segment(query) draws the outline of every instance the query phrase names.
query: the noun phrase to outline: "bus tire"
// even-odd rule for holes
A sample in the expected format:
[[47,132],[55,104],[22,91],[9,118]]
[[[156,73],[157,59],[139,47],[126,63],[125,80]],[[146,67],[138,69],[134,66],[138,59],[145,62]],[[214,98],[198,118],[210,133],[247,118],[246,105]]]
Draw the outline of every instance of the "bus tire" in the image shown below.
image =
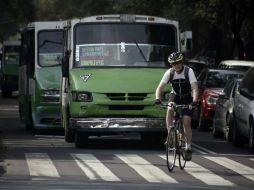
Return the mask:
[[31,103],[29,103],[29,111],[28,116],[29,114],[28,119],[28,123],[26,120],[25,124],[26,122],[25,126],[27,130],[34,130],[34,128],[32,116],[32,112]]
[[75,137],[75,147],[78,148],[83,148],[87,146],[88,140],[88,136],[84,133],[77,131],[76,130]]
[[[9,88],[3,87],[2,88],[2,97],[11,97],[12,96],[12,92]],[[5,85],[4,84],[4,86],[5,86]]]
[[71,143],[75,141],[75,134],[73,130],[70,130],[68,126],[66,126],[65,129],[65,141],[69,143]]

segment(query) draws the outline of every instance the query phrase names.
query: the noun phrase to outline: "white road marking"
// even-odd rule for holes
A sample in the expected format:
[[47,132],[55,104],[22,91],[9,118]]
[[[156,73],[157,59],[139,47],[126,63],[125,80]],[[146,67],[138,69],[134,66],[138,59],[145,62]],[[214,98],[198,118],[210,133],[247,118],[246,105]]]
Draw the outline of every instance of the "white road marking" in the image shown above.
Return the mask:
[[131,154],[114,154],[132,168],[140,175],[146,180],[149,182],[157,182],[175,183],[179,183],[174,179],[172,178],[163,171],[157,167],[153,165],[149,162],[137,155]]
[[58,172],[53,163],[50,159],[49,156],[45,153],[25,153],[25,155],[29,170],[31,176],[35,176],[54,177],[60,177]]
[[254,181],[254,169],[237,162],[233,160],[229,159],[225,157],[215,157],[205,156],[205,158],[206,158],[231,170],[239,174],[252,181]]
[[[186,167],[184,168],[184,172],[185,171],[197,179],[202,181],[203,182],[208,185],[221,186],[234,186],[235,184],[223,178],[209,170],[191,161],[186,163]],[[160,157],[166,160],[166,156],[162,155],[160,155]],[[177,160],[176,163],[178,164]]]
[[215,155],[216,154],[218,154],[208,149],[198,145],[194,143],[192,143],[192,146],[195,150],[196,151],[202,154],[207,154],[207,153]]
[[91,154],[71,154],[74,159],[83,172],[87,175],[89,179],[94,180],[101,179],[107,181],[121,181],[121,179],[120,179],[114,174],[100,161],[94,156]]

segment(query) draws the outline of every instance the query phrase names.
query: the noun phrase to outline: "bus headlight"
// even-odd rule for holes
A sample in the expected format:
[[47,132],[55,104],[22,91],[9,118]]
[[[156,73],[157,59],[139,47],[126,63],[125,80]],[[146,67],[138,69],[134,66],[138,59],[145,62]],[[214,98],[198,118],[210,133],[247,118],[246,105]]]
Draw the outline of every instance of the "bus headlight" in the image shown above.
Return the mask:
[[84,102],[91,102],[92,100],[92,94],[89,92],[72,92],[73,101]]
[[42,102],[47,103],[59,103],[60,93],[59,95],[59,90],[50,89],[48,90],[43,90],[41,97],[42,97]]

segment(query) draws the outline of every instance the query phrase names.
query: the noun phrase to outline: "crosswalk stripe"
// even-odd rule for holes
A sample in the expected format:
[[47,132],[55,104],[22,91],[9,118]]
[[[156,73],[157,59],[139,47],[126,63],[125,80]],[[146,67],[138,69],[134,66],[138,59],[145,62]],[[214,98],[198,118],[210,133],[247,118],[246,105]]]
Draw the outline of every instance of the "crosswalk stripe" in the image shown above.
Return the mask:
[[91,154],[71,154],[71,155],[74,159],[83,172],[87,175],[89,179],[94,180],[101,179],[107,181],[121,181],[121,179],[120,179],[114,174],[101,162],[94,156]]
[[250,180],[254,181],[254,169],[251,168],[235,161],[227,158],[225,157],[215,157],[205,156],[205,158],[206,158],[231,170],[241,175]]
[[115,154],[115,155],[132,168],[140,175],[146,180],[149,182],[153,182],[158,183],[158,182],[171,183],[179,183],[174,179],[172,178],[163,171],[157,167],[153,165],[149,162],[137,155],[131,154]]
[[[215,174],[211,171],[191,161],[186,163],[186,166],[184,170],[191,175],[197,179],[200,180],[206,184],[210,185],[219,186],[234,186],[235,184]],[[160,157],[166,160],[166,156],[162,155],[160,155]],[[178,163],[177,161],[176,163]]]
[[52,161],[50,160],[49,156],[45,153],[25,153],[25,155],[27,162],[29,170],[31,176],[50,177],[60,177],[58,172]]

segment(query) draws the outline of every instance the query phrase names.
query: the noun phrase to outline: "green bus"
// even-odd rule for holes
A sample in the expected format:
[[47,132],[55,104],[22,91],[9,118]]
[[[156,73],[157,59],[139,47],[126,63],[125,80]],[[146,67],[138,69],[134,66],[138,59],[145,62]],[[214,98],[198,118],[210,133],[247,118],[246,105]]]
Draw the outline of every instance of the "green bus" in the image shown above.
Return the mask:
[[[169,54],[180,49],[179,30],[177,21],[167,19],[158,17],[139,15],[100,15],[79,19],[75,19],[65,22],[64,27],[64,57],[62,67],[61,98],[61,112],[62,124],[65,130],[65,138],[66,142],[75,142],[76,148],[88,144],[90,136],[110,135],[122,133],[136,133],[140,134],[142,140],[162,139],[166,136],[165,117],[166,110],[154,105],[156,87],[159,83],[164,73],[169,67],[167,59]],[[172,87],[168,87],[164,93],[164,99],[166,100]]]
[[29,24],[24,28],[22,29],[21,36],[21,60],[19,68],[19,109],[21,121],[24,123],[27,129],[42,129],[59,128],[61,127],[60,120],[60,106],[59,95],[61,76],[61,66],[63,54],[63,26],[61,21],[50,21],[48,22],[34,22]]
[[3,42],[2,51],[2,58],[0,79],[1,83],[2,96],[5,97],[10,97],[12,94],[12,92],[18,90],[18,70],[20,58],[20,41],[5,41]]

